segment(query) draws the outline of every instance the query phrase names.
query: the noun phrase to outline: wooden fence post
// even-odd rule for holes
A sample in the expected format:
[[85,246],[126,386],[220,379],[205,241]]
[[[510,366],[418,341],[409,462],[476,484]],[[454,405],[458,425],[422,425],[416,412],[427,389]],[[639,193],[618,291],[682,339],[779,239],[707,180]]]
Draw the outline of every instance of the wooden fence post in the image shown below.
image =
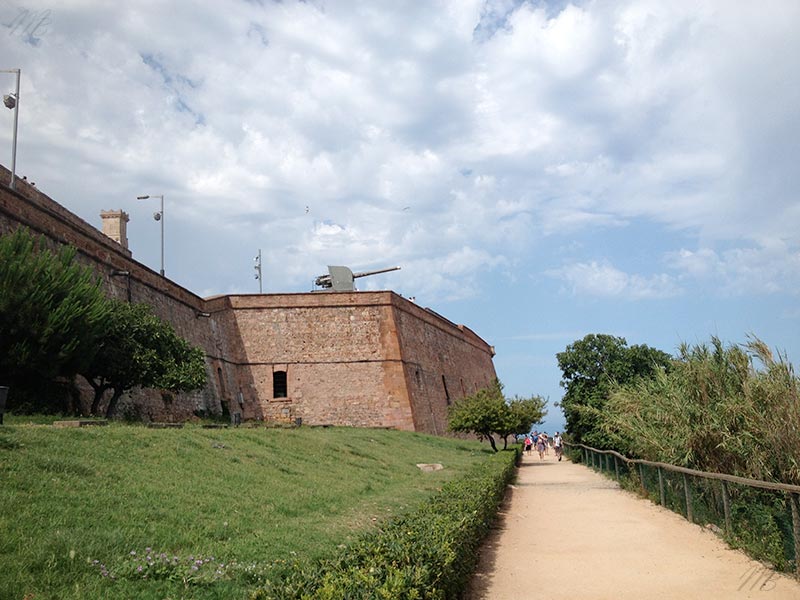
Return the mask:
[[685,497],[686,503],[686,509],[687,513],[686,517],[688,521],[693,522],[692,499],[690,486],[689,477],[685,472],[683,475]]
[[725,530],[727,535],[731,536],[733,532],[732,529],[731,516],[730,501],[730,497],[727,482],[723,480],[721,481],[722,487],[722,491],[723,505],[725,524]]
[[620,481],[620,477],[618,460],[616,455],[613,455],[615,469],[616,479],[618,483]]
[[666,506],[665,491],[664,485],[662,468],[658,467],[659,490],[660,494],[660,502],[662,506]]
[[646,495],[647,491],[647,490],[645,482],[644,471],[644,465],[640,463],[639,465],[639,469],[641,488]]
[[790,492],[788,495],[791,507],[793,527],[793,531],[795,555],[795,568],[796,574],[800,576],[800,494]]

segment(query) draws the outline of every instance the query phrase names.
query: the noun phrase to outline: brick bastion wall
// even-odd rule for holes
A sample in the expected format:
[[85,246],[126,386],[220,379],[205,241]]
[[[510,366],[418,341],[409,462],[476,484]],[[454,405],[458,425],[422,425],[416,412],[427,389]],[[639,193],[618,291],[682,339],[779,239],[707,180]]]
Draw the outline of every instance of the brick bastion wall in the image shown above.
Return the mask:
[[[46,237],[54,245],[69,244],[78,248],[78,260],[96,270],[108,295],[119,300],[148,303],[159,316],[171,323],[179,334],[205,351],[208,385],[198,392],[172,395],[155,390],[136,389],[122,396],[120,409],[147,420],[184,420],[199,412],[221,414],[224,409],[245,419],[288,421],[300,419],[307,424],[389,427],[445,434],[447,405],[489,383],[495,376],[492,348],[472,331],[391,292],[328,292],[222,296],[203,299],[133,259],[131,252],[24,181],[17,180],[17,190],[8,189],[9,171],[0,165],[0,235],[22,226]],[[90,389],[85,382],[82,387],[88,401]]]
[[445,434],[447,405],[487,384],[495,377],[492,348],[467,328],[458,326],[390,291],[376,292],[329,292],[225,296],[209,300],[207,306],[212,315],[224,315],[236,330],[236,345],[227,349],[227,365],[216,364],[216,376],[223,379],[220,387],[234,392],[228,396],[239,399],[244,418],[266,418],[272,420],[303,419],[303,423],[388,427]]

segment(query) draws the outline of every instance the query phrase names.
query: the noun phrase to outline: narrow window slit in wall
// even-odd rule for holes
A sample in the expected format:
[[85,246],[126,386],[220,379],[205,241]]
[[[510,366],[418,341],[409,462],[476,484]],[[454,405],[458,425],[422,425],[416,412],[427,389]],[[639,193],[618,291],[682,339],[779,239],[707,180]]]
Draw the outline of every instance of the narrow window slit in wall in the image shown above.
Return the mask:
[[223,374],[222,369],[218,367],[217,370],[217,375],[220,388],[221,397],[225,399],[226,393],[226,392]]
[[287,375],[286,371],[273,371],[273,398],[287,398]]

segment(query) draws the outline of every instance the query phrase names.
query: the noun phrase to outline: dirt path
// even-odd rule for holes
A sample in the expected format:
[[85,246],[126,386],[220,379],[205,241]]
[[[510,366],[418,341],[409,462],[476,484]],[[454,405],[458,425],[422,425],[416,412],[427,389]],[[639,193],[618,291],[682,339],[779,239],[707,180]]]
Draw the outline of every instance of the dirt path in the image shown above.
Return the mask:
[[565,461],[557,462],[552,455],[542,461],[535,454],[525,457],[497,528],[486,543],[477,572],[467,596],[467,600],[531,598],[578,598],[583,600],[680,599],[726,600],[752,598],[767,600],[800,600],[800,582],[768,570],[742,553],[730,549],[710,531],[689,523],[680,516],[620,489],[615,482],[584,467]]

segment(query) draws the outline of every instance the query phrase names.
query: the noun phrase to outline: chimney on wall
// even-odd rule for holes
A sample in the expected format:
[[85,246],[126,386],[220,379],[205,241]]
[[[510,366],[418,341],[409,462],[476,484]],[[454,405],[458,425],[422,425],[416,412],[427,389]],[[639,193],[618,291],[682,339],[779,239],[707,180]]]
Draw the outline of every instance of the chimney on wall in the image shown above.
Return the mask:
[[102,220],[102,232],[109,237],[121,245],[123,248],[128,249],[128,243],[126,225],[129,220],[129,215],[121,210],[109,210],[100,212]]

